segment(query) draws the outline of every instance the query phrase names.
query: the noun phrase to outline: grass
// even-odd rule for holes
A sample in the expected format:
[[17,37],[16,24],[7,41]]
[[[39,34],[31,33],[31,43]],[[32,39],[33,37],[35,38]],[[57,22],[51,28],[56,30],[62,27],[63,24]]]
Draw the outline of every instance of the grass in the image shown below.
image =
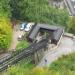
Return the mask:
[[19,50],[21,50],[27,48],[29,46],[29,42],[25,39],[25,40],[20,41],[16,47],[17,52]]

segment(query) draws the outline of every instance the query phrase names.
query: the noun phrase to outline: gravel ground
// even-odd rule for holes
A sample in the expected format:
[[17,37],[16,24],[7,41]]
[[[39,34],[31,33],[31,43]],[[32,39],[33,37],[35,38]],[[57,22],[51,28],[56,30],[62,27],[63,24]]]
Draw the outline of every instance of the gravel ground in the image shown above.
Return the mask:
[[48,50],[48,52],[46,52],[46,53],[42,60],[41,59],[41,63],[40,61],[37,67],[41,67],[48,66],[54,61],[56,60],[63,55],[66,55],[73,52],[75,49],[75,40],[74,40],[71,38],[66,37],[62,36],[64,37],[62,38],[60,43],[58,47],[52,51],[53,50]]

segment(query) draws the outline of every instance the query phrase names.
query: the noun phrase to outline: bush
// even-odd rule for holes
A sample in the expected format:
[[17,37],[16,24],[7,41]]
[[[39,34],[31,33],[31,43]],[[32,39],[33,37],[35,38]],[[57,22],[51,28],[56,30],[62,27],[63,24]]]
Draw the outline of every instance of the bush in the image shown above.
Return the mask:
[[65,56],[64,56],[60,58],[56,61],[55,61],[50,65],[50,69],[58,71],[60,71],[58,72],[64,75],[69,75],[69,71],[70,73],[73,72],[74,72],[75,75],[75,52],[69,55]]
[[16,47],[17,52],[19,50],[21,50],[27,48],[29,46],[29,42],[27,40],[24,40],[20,41]]
[[34,75],[30,73],[32,73],[30,70],[35,66],[31,64],[30,61],[26,61],[25,59],[21,61],[17,64],[15,65],[14,65],[7,70],[8,71],[2,74],[5,75]]
[[75,75],[75,53],[72,53],[72,54],[65,56],[64,56],[60,58],[56,61],[51,64],[49,68],[46,67],[42,68],[35,68],[33,67],[35,66],[30,63],[24,61],[20,61],[22,62],[17,65],[13,66],[7,70],[8,71],[3,74],[4,75]]
[[9,4],[10,0],[0,0],[0,19],[2,17],[6,18],[10,18],[11,16],[11,9]]
[[75,34],[75,16],[73,17],[72,17],[69,23],[69,27],[68,25],[69,29],[69,32]]
[[8,18],[4,19],[6,18],[1,18],[0,21],[0,49],[5,50],[10,46],[10,44],[12,37],[12,30],[10,20],[6,19]]
[[8,71],[3,74],[4,75],[58,75],[59,73],[53,70],[50,70],[46,68],[47,69],[41,68],[35,68],[33,67],[35,66],[30,63],[24,61],[20,61],[22,62],[18,64],[11,67],[7,70]]

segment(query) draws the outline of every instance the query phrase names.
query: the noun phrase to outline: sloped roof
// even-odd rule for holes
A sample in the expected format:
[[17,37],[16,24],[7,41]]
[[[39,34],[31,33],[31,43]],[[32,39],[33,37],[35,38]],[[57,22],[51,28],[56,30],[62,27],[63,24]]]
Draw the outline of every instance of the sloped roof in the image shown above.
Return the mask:
[[51,40],[53,40],[58,41],[60,38],[63,32],[63,28],[59,27],[46,24],[38,24],[34,26],[34,29],[33,27],[30,33],[29,33],[28,37],[32,42],[38,33],[40,29],[45,29],[49,31],[53,32],[53,34]]

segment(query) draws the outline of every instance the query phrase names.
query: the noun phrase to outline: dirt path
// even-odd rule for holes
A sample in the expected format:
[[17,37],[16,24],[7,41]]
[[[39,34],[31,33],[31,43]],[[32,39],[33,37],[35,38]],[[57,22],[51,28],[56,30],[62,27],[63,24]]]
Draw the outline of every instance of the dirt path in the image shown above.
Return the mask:
[[[70,53],[74,51],[75,51],[75,41],[70,38],[66,37],[63,37],[61,40],[60,45],[59,45],[57,49],[56,47],[56,49],[52,51],[48,51],[47,54],[46,54],[38,65],[37,67],[49,66],[51,63],[63,55],[69,54]],[[45,61],[46,60],[48,61]]]
[[24,31],[20,31],[19,26],[20,25],[16,25],[13,30],[13,35],[11,45],[9,49],[8,48],[9,51],[15,49],[18,43],[19,43],[18,38],[19,35],[23,35],[24,33]]

